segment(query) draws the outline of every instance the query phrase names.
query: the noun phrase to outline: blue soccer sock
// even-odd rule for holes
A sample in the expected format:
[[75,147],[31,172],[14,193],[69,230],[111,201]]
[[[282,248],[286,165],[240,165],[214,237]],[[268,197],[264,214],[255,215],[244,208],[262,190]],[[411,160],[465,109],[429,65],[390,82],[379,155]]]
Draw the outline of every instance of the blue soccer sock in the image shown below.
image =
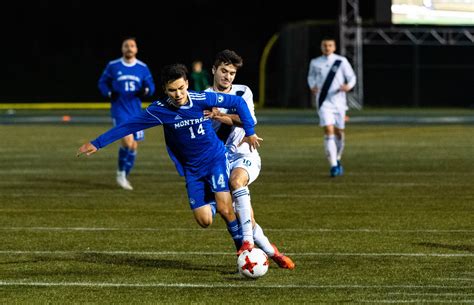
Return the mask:
[[129,150],[128,153],[126,160],[125,167],[126,175],[128,175],[133,167],[135,162],[137,152],[133,150]]
[[231,234],[232,240],[233,238],[237,250],[239,250],[242,245],[242,241],[243,237],[242,233],[242,229],[241,227],[238,219],[234,220],[234,221],[227,223],[227,229],[230,234]]
[[213,201],[209,203],[211,209],[212,215],[213,219],[217,211],[216,207],[216,203],[217,202]]
[[124,147],[120,147],[119,149],[118,158],[118,170],[121,171],[125,171],[126,167],[126,164],[129,152],[128,148]]

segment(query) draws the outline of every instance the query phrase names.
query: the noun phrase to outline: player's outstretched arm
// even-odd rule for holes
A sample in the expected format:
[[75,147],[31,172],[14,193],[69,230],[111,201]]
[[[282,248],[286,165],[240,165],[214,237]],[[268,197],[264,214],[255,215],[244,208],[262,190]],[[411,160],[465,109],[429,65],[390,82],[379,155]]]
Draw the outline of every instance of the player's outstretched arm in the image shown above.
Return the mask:
[[259,141],[263,141],[263,139],[259,137],[255,134],[252,134],[254,135],[244,137],[238,146],[243,145],[241,144],[246,143],[249,145],[250,149],[250,151],[253,151],[253,149],[256,149],[261,146],[260,145]]
[[94,153],[98,150],[93,144],[89,142],[90,143],[83,144],[78,150],[76,155],[78,158],[81,154],[85,154],[88,156]]

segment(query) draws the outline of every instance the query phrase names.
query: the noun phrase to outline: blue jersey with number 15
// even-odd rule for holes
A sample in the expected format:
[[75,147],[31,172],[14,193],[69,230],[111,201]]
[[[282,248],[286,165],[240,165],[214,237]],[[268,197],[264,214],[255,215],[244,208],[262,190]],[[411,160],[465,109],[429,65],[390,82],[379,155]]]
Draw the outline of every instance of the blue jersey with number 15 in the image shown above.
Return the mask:
[[126,118],[134,115],[142,111],[141,101],[137,94],[141,90],[146,87],[150,89],[147,95],[151,96],[155,90],[155,85],[151,74],[146,64],[137,59],[133,64],[128,64],[121,58],[108,63],[99,80],[98,86],[103,96],[108,97],[109,92],[115,92],[117,97],[111,102],[111,115],[115,118]]
[[94,140],[92,144],[99,149],[133,132],[159,125],[163,125],[166,144],[171,158],[175,163],[178,171],[182,176],[187,172],[194,174],[198,173],[205,167],[212,165],[213,160],[221,158],[225,153],[225,148],[222,141],[218,138],[212,126],[211,120],[204,117],[203,111],[212,107],[229,108],[235,108],[241,119],[246,136],[254,135],[254,121],[245,100],[239,96],[210,92],[200,92],[188,91],[188,104],[176,107],[168,97],[153,103],[141,113],[131,118],[127,121],[111,129]]

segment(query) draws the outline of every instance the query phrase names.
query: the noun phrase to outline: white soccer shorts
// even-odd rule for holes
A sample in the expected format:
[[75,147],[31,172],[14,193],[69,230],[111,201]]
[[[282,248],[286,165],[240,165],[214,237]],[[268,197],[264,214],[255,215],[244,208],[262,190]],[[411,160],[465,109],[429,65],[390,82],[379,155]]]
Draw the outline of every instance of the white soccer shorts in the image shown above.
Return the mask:
[[323,127],[329,125],[333,125],[339,129],[344,129],[345,127],[345,121],[346,111],[344,110],[340,110],[335,107],[327,106],[323,103],[323,106],[318,110],[319,120],[319,125]]
[[249,185],[254,181],[256,180],[259,175],[261,168],[261,159],[259,155],[255,156],[251,155],[251,156],[242,157],[230,162],[230,168],[231,172],[234,168],[242,168],[247,171],[249,178],[249,180],[248,185]]

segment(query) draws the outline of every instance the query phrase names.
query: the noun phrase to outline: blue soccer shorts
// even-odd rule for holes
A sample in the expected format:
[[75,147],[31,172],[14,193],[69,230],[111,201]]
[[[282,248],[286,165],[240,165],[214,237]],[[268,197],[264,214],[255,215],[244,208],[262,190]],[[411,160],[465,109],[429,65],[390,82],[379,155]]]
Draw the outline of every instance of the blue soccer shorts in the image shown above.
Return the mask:
[[186,170],[185,179],[186,177],[186,186],[190,207],[193,210],[216,201],[215,200],[214,192],[229,192],[229,165],[226,157],[223,155],[221,159],[209,162],[209,168],[196,174],[193,174]]

